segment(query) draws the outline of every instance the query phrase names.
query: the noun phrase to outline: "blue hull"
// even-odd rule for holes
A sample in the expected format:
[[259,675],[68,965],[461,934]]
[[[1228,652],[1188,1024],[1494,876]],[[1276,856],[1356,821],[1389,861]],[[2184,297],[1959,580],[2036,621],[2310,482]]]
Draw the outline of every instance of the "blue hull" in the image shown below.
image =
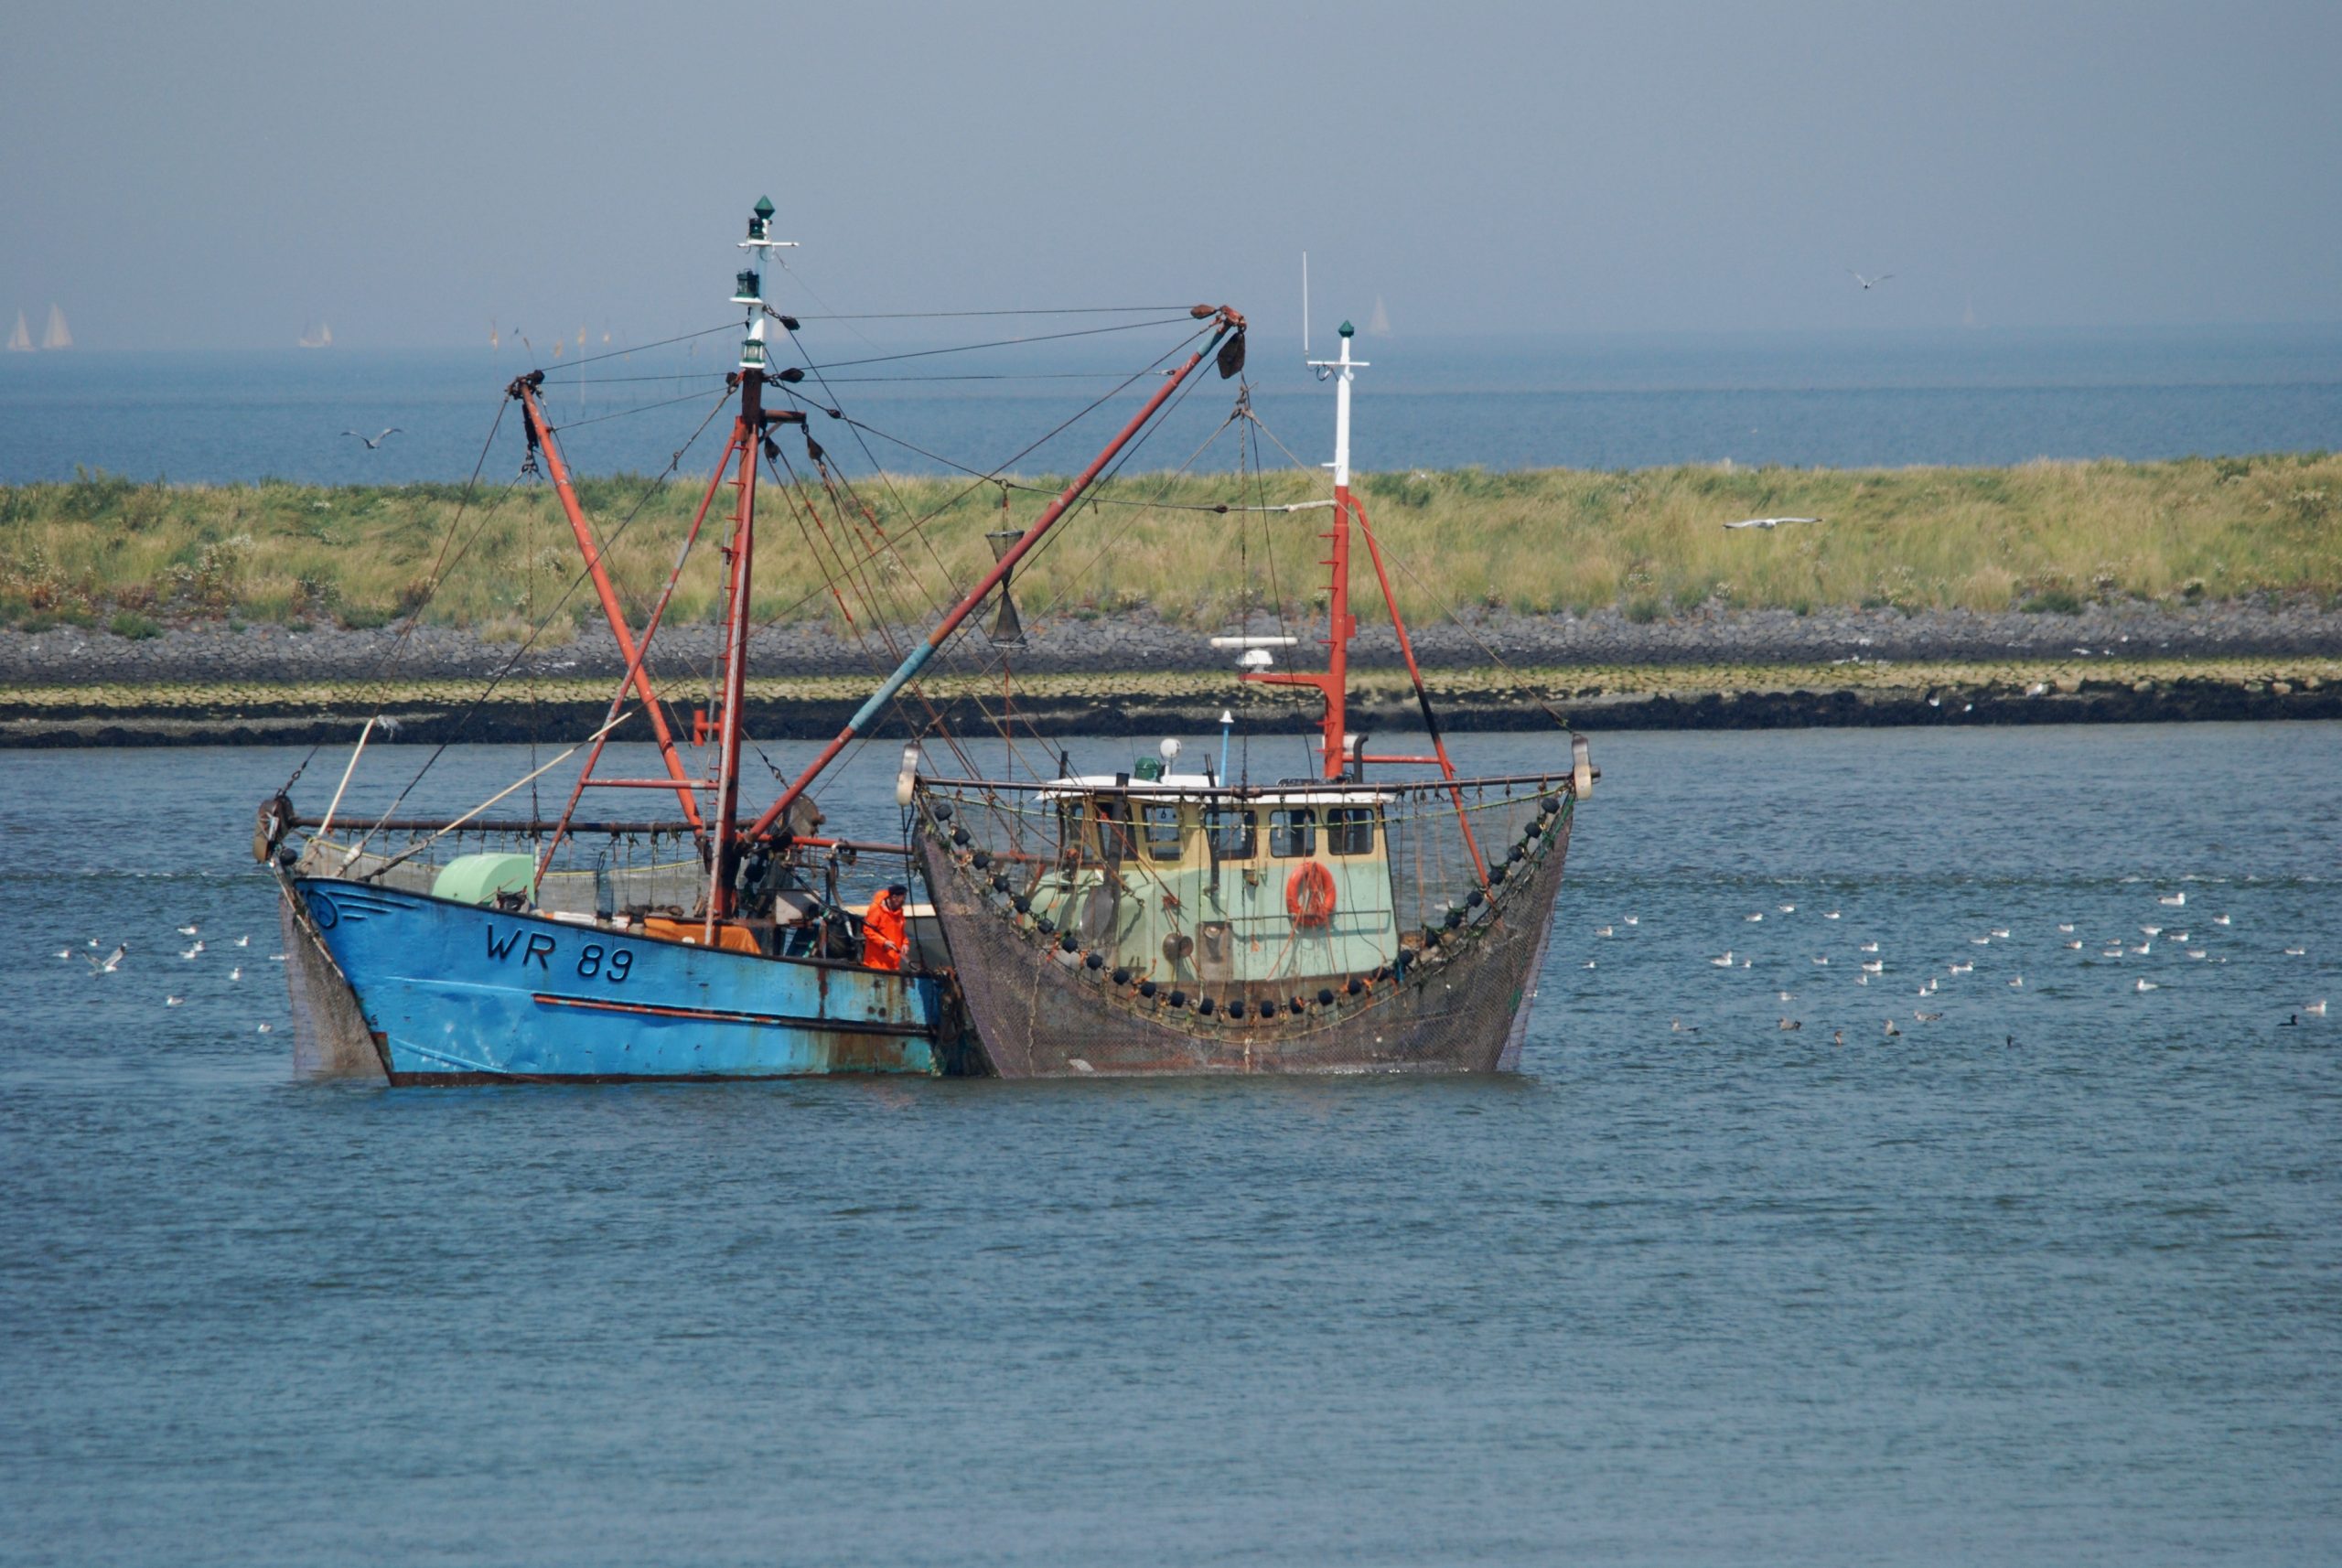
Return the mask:
[[394,1084],[448,1084],[512,1079],[587,1081],[730,1079],[878,1072],[935,1074],[943,1063],[937,1043],[943,1002],[938,979],[813,960],[774,959],[688,946],[325,877],[293,880],[310,929],[346,979],[384,1070]]

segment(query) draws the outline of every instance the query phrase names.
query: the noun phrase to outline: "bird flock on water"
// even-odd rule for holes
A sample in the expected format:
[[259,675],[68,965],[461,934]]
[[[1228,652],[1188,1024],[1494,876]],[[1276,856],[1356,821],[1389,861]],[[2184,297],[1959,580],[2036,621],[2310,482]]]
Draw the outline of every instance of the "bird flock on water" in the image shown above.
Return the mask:
[[[1826,1008],[1833,1044],[1845,1045],[1849,1030],[1887,1039],[1958,1016],[1952,1000],[1995,995],[2010,1000],[2048,988],[2051,995],[2067,996],[2094,986],[2136,1004],[2167,989],[2185,992],[2191,965],[2215,967],[2272,951],[2266,939],[2246,939],[2232,912],[2202,915],[2184,887],[2142,904],[2135,925],[2087,942],[2079,920],[1985,924],[1965,935],[1963,946],[1985,951],[1950,958],[1915,943],[1907,955],[1889,950],[1881,939],[1853,932],[1834,933],[1817,924],[1843,920],[1842,909],[1806,910],[1789,901],[1741,914],[1742,926],[1796,927],[1807,918],[1818,922],[1798,956],[1750,950],[1745,942],[1704,958],[1711,970],[1758,979],[1779,1004],[1776,1032],[1803,1032],[1810,1012]],[[2290,1006],[2279,1026],[2295,1027],[2328,1016],[2326,998]],[[1714,1020],[1689,1022],[1680,1014],[1670,1018],[1670,1034],[1698,1037]],[[1592,929],[1595,940],[1617,940],[1620,926],[1639,926],[1639,916]],[[1823,994],[1807,993],[1805,985],[1828,984],[1850,960],[1853,972]],[[2273,950],[2288,961],[2308,957],[2305,944],[2287,943]],[[2101,971],[2118,968],[2111,985]]]
[[[167,1008],[186,1005],[196,987],[218,973],[218,963],[204,966],[205,955],[213,950],[198,919],[172,928],[173,934],[188,943],[182,948],[174,940],[156,943],[160,955],[155,961],[169,972],[169,964],[183,963],[198,966],[171,975],[159,1004]],[[144,967],[136,961],[139,951],[127,940],[118,941],[107,951],[101,938],[92,936],[80,947],[67,946],[55,950],[54,959],[70,962],[78,957],[87,964],[89,976],[94,980],[135,974]],[[252,938],[248,932],[223,943],[228,963],[223,983],[233,985],[245,981]],[[259,1034],[273,1033],[274,1025],[264,1021],[256,1026]],[[284,953],[266,954],[270,962],[285,962]]]

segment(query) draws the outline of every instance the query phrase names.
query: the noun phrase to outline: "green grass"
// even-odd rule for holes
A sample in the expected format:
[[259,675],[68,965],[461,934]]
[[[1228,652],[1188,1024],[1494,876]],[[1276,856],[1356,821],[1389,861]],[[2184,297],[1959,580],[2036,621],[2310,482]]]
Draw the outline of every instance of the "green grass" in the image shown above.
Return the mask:
[[[1364,475],[1357,481],[1411,617],[1454,606],[1542,612],[1612,608],[1646,621],[1709,605],[1812,612],[1853,606],[2071,612],[2097,600],[2228,601],[2262,594],[2342,598],[2342,456],[2308,454],[2151,463],[2034,463],[2005,469],[1816,470],[1691,467],[1624,472],[1480,470]],[[459,514],[459,486],[324,489],[278,482],[218,487],[143,485],[100,473],[59,484],[0,487],[0,618],[21,627],[96,624],[105,617],[379,626],[411,613],[511,639],[545,617],[599,621],[568,526],[549,490],[488,489]],[[1288,472],[1244,489],[1229,477],[1131,476],[1106,484],[1018,575],[1026,617],[1117,615],[1142,606],[1181,624],[1216,626],[1271,601],[1297,615],[1322,602],[1321,511],[1223,515],[1175,508],[1321,499],[1323,476]],[[897,477],[860,482],[857,499],[815,492],[810,510],[767,487],[760,513],[756,614],[766,620],[839,620],[824,568],[859,621],[922,622],[992,561],[983,534],[1004,522],[997,487]],[[664,577],[702,488],[621,476],[578,484],[638,624]],[[720,595],[720,501],[668,614],[686,623],[713,616]],[[1822,524],[1726,532],[1725,520],[1778,513],[1821,515]],[[1029,523],[1043,497],[1019,490],[1004,521]],[[1362,550],[1354,584],[1367,606],[1377,597]]]

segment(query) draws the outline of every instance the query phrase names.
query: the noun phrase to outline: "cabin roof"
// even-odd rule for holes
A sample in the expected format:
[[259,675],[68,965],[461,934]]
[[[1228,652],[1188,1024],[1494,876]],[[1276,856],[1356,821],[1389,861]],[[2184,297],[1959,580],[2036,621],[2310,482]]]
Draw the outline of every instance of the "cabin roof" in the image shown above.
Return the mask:
[[1199,774],[1173,774],[1155,781],[1110,774],[1069,776],[1052,781],[1041,790],[1042,799],[1058,800],[1080,795],[1119,794],[1134,797],[1202,798],[1205,804],[1284,806],[1295,805],[1361,805],[1384,803],[1394,797],[1380,791],[1312,789],[1305,785],[1280,784],[1247,788],[1215,784],[1207,775]]

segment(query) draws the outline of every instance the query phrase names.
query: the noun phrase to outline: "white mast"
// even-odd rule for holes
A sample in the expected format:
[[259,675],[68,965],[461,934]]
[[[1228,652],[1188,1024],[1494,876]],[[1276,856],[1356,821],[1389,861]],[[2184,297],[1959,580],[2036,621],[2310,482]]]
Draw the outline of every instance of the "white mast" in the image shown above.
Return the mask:
[[749,225],[749,237],[737,242],[740,249],[753,252],[757,270],[740,273],[734,301],[747,306],[747,334],[741,346],[739,369],[763,371],[766,368],[766,309],[761,292],[762,270],[770,263],[775,249],[796,248],[798,242],[775,240],[769,236],[769,224],[774,209],[768,198],[760,198]]
[[1332,377],[1337,381],[1337,426],[1334,462],[1324,466],[1333,468],[1337,491],[1346,491],[1349,483],[1349,444],[1351,384],[1355,369],[1369,368],[1371,362],[1351,360],[1351,342],[1356,328],[1346,319],[1338,329],[1340,344],[1340,358],[1331,361],[1308,360],[1306,365],[1317,371],[1321,381]]

